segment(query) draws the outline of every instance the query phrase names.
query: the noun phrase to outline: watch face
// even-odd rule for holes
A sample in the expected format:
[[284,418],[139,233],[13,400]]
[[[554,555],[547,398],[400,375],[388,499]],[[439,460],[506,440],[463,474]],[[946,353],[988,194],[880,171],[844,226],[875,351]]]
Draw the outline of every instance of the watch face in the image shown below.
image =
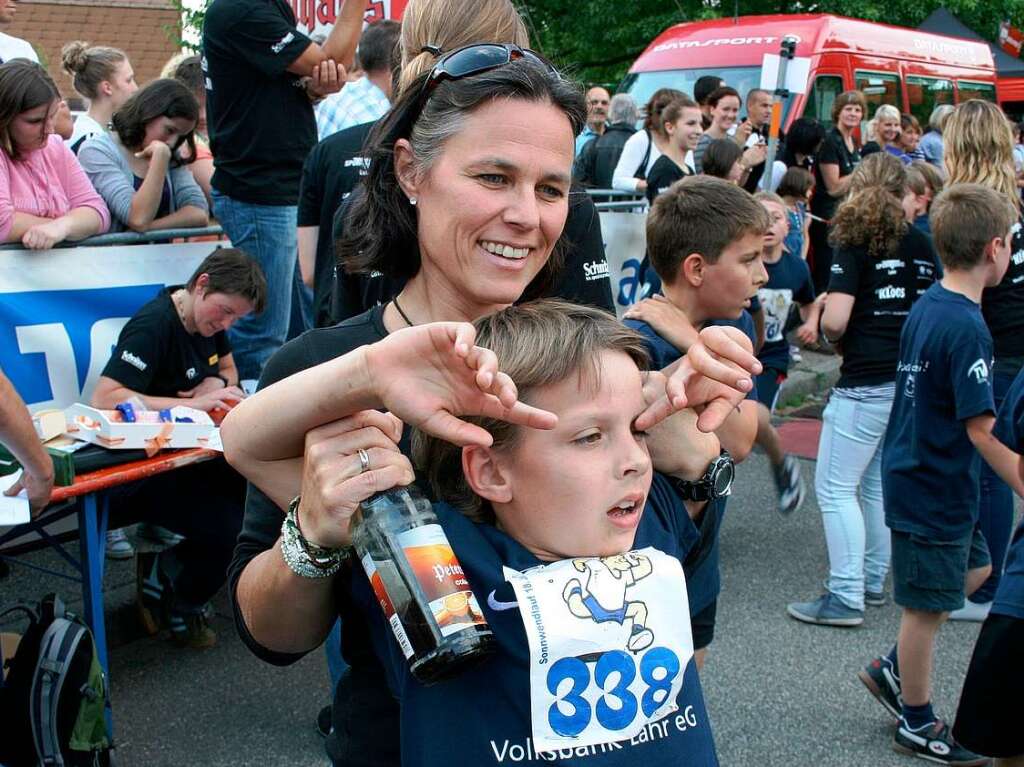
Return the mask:
[[714,474],[712,480],[714,484],[714,493],[717,498],[728,494],[734,478],[735,471],[733,462],[730,460],[719,462],[717,470]]

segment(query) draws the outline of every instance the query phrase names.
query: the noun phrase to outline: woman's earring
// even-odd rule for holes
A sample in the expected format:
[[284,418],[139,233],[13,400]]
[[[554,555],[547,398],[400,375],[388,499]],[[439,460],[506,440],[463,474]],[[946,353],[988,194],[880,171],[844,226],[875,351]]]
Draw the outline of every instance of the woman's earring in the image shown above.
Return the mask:
[[415,197],[409,197],[409,201],[410,205],[415,206],[416,206],[417,202],[417,198]]

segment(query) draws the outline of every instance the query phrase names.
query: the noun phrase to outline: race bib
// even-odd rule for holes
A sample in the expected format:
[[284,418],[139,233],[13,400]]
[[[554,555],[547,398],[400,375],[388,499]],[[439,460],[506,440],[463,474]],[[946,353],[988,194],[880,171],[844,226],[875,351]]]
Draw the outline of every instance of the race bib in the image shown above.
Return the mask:
[[515,591],[529,642],[532,738],[537,751],[551,751],[569,746],[582,747],[633,739],[646,725],[675,711],[686,667],[694,653],[686,588],[681,562],[651,547],[607,558],[582,558],[567,560],[521,572],[505,568],[503,572]]

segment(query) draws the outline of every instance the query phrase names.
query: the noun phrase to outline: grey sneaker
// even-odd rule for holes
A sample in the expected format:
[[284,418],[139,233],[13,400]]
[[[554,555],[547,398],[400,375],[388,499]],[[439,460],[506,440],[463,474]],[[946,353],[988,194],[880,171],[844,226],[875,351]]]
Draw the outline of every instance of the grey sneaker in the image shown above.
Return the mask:
[[864,600],[866,605],[877,607],[885,606],[887,603],[887,594],[883,591],[876,592],[865,590],[864,595]]
[[107,558],[117,560],[124,560],[131,559],[135,554],[135,550],[132,544],[128,539],[125,532],[122,528],[107,530],[105,552]]
[[775,469],[775,480],[779,496],[778,510],[784,515],[788,515],[797,510],[803,503],[805,496],[805,491],[799,464],[796,458],[791,455],[786,455],[781,466]]
[[790,603],[787,607],[787,613],[792,617],[802,622],[818,625],[846,627],[858,626],[862,624],[864,619],[864,611],[848,607],[831,592],[827,592],[818,598],[809,602],[798,602]]
[[150,523],[142,522],[137,526],[136,533],[137,536],[150,542],[162,545],[168,547],[174,546],[183,541],[184,537],[165,528]]

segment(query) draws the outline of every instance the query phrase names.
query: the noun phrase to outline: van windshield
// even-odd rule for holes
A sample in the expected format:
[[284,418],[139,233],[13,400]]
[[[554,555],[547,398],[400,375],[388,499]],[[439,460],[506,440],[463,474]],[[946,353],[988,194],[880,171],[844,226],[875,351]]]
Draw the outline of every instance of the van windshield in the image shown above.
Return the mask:
[[[736,88],[744,101],[749,90],[759,87],[761,70],[760,66],[749,67],[682,69],[634,73],[628,74],[616,92],[629,94],[641,110],[657,89],[664,88],[673,88],[684,92],[692,97],[694,85],[699,78],[708,75],[720,76],[730,87]],[[786,119],[794,99],[791,95],[783,105],[783,115],[782,124],[786,125]],[[741,109],[741,115],[745,115],[745,109]]]

